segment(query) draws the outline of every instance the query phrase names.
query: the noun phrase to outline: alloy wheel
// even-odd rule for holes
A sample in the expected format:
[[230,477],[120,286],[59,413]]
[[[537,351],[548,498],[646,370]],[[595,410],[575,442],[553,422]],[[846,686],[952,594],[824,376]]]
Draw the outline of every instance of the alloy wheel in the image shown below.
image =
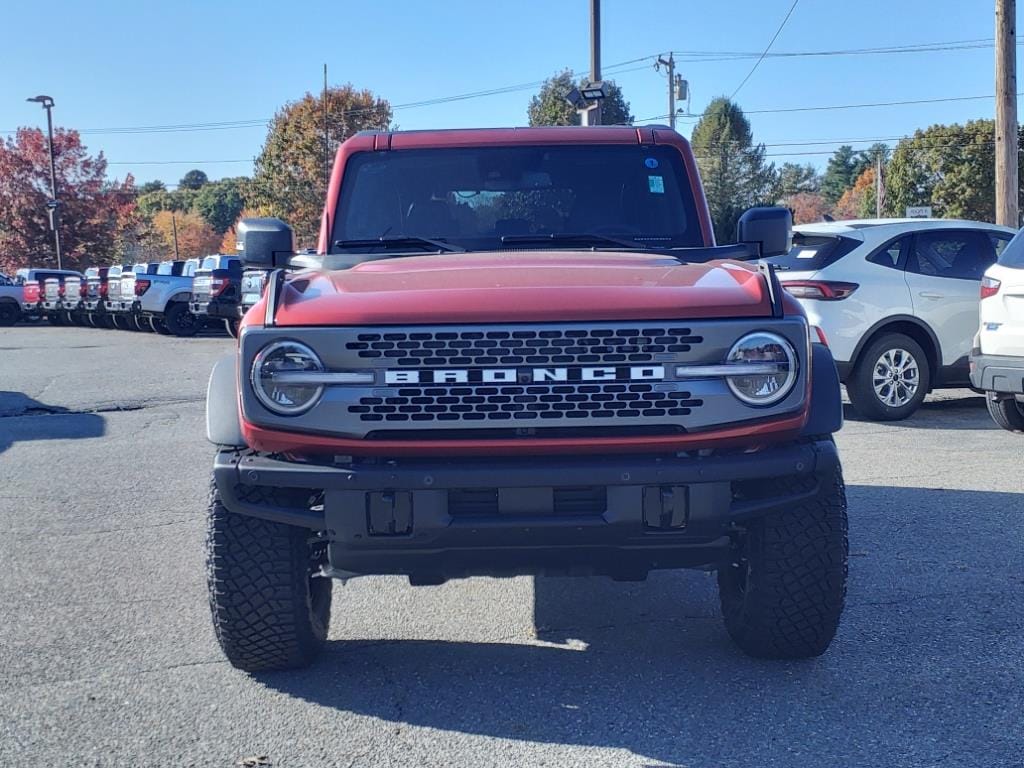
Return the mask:
[[877,397],[884,405],[895,408],[905,406],[913,400],[920,386],[920,370],[917,360],[904,348],[887,349],[876,362],[873,369],[872,382]]

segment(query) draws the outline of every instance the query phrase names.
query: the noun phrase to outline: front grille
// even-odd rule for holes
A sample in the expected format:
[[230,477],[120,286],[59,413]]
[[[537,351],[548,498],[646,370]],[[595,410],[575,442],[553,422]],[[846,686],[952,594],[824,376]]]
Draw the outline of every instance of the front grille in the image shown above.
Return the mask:
[[199,301],[208,301],[211,291],[211,278],[207,276],[201,276],[194,279],[192,289],[194,300]]
[[595,365],[649,363],[674,359],[678,353],[688,352],[703,340],[701,336],[692,334],[688,327],[667,326],[656,328],[575,329],[447,331],[430,331],[362,333],[346,344],[346,349],[355,352],[363,359],[384,359],[399,365],[407,366],[568,365]]
[[596,383],[588,384],[505,385],[448,387],[401,387],[392,396],[365,396],[347,409],[365,422],[453,422],[540,421],[556,419],[619,418],[650,418],[686,416],[703,403],[686,391],[665,391],[657,384]]
[[[587,486],[583,487],[559,487],[553,488],[551,508],[540,513],[561,516],[586,515],[595,515],[604,513],[607,508],[607,494],[605,486]],[[454,489],[448,491],[448,512],[454,518],[479,517],[491,517],[503,514],[517,514],[516,509],[504,510],[500,502],[498,489],[494,488]]]

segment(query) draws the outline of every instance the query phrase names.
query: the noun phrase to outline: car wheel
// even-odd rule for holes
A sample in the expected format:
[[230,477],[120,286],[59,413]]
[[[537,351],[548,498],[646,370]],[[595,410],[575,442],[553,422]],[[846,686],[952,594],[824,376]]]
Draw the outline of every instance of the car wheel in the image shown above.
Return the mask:
[[113,327],[119,330],[130,330],[129,320],[126,316],[120,315],[113,315],[111,319],[113,324]]
[[[719,595],[726,628],[733,641],[747,654],[759,658],[794,659],[818,656],[826,650],[836,633],[845,602],[848,552],[846,497],[841,471],[838,467],[823,496],[752,521],[741,532],[734,554],[734,562],[718,571]],[[812,478],[792,478],[773,481],[784,486],[782,493],[805,494],[816,480]]]
[[171,333],[166,324],[163,320],[152,315],[149,319],[149,323],[153,331],[161,335],[169,335]]
[[207,573],[209,601],[214,629],[219,644],[231,665],[248,672],[299,668],[310,664],[320,651],[327,637],[331,608],[332,580],[318,575],[326,547],[310,530],[233,513],[223,506],[215,483],[211,483],[207,535]]
[[164,316],[164,322],[171,333],[176,336],[183,337],[192,337],[200,330],[202,324],[199,318],[190,312],[187,305],[181,302],[176,302],[168,306]]
[[22,314],[21,309],[18,304],[12,301],[2,301],[0,304],[0,326],[5,327],[15,325],[21,318]]
[[995,423],[1004,429],[1013,432],[1024,432],[1024,405],[1012,397],[997,400],[996,393],[987,393],[986,398],[986,404],[989,412]]
[[48,313],[46,317],[48,321],[51,325],[58,326],[64,326],[66,323],[62,313]]
[[227,333],[233,338],[237,338],[239,330],[240,320],[230,318],[226,318],[224,322]]
[[847,392],[856,411],[866,419],[878,421],[893,421],[907,418],[919,408],[929,390],[931,373],[927,357],[924,351],[916,341],[902,334],[888,334],[871,343],[861,354],[857,364],[847,384]]

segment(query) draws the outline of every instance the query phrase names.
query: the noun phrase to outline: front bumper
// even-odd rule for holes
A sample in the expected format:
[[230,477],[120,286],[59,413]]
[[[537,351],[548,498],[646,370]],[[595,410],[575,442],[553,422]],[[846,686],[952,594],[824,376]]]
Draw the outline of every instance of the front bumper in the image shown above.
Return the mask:
[[[731,453],[713,456],[596,456],[567,459],[545,458],[470,460],[406,460],[336,466],[285,461],[252,452],[222,451],[215,458],[214,474],[223,503],[231,512],[324,531],[329,541],[329,561],[336,571],[358,574],[406,574],[416,583],[435,583],[451,577],[535,573],[590,573],[640,579],[651,569],[718,565],[727,559],[737,523],[820,497],[832,485],[840,460],[831,439],[786,444],[751,453]],[[769,482],[791,477],[792,482]]]
[[986,355],[975,352],[970,356],[970,376],[971,384],[976,388],[984,391],[1011,394],[1024,394],[1024,357]]

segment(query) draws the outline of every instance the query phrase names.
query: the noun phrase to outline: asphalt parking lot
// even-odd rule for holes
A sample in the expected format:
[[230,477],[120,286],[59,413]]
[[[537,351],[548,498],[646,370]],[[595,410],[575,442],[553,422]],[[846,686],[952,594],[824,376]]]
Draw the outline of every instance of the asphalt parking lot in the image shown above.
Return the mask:
[[383,766],[866,766],[1020,766],[1024,738],[1024,439],[994,427],[980,398],[968,391],[944,393],[906,423],[876,424],[850,420],[838,438],[848,482],[851,556],[848,606],[836,643],[818,660],[788,663],[749,660],[732,647],[719,618],[713,577],[697,572],[664,572],[639,585],[592,579],[476,579],[414,589],[399,578],[365,578],[337,587],[328,652],[306,672],[247,676],[223,662],[210,628],[204,579],[204,507],[212,449],[203,438],[203,396],[212,361],[232,347],[228,337],[178,339],[146,334],[40,325],[0,329],[0,765],[5,766]]

